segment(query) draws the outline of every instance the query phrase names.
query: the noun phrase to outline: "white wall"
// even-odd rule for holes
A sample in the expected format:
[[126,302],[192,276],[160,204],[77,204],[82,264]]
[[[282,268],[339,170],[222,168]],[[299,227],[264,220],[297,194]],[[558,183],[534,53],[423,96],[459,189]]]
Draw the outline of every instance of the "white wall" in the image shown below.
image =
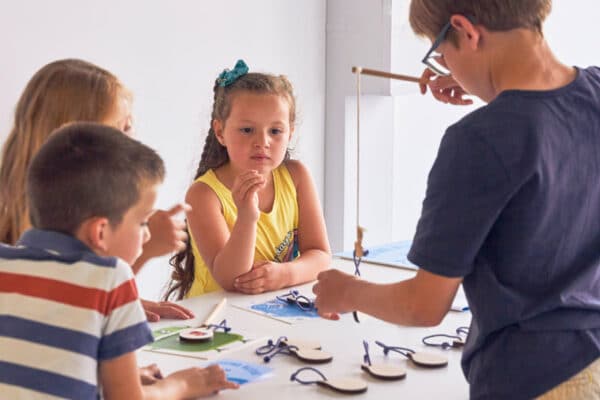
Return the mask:
[[[296,156],[307,164],[315,179],[319,192],[322,197],[324,169],[325,33],[326,4],[320,0],[247,0],[211,1],[180,0],[171,2],[154,0],[106,0],[99,2],[72,0],[0,0],[0,142],[4,141],[10,127],[15,103],[29,78],[44,64],[60,58],[75,57],[91,61],[114,72],[135,94],[134,112],[137,138],[156,149],[167,163],[167,178],[159,196],[158,206],[165,208],[182,199],[195,171],[207,130],[212,102],[212,86],[217,75],[225,67],[231,68],[239,57],[245,59],[251,70],[287,74],[294,85],[298,100],[299,118],[297,137]],[[137,278],[141,294],[148,298],[156,298],[169,274],[166,258],[151,261]]]

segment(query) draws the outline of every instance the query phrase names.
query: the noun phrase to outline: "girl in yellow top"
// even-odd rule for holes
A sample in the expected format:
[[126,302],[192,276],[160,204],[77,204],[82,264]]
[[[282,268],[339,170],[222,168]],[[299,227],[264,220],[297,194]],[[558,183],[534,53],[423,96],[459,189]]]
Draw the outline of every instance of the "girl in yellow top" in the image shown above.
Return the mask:
[[191,240],[188,248],[175,256],[172,261],[175,270],[167,297],[176,292],[179,299],[198,295],[221,288],[246,293],[260,293],[314,280],[319,272],[327,268],[331,257],[324,221],[314,184],[306,167],[300,162],[289,158],[288,145],[294,131],[295,115],[295,101],[291,85],[286,77],[257,73],[250,73],[241,59],[232,71],[225,70],[215,82],[211,125],[194,182],[187,192],[186,202],[192,206],[186,217]]

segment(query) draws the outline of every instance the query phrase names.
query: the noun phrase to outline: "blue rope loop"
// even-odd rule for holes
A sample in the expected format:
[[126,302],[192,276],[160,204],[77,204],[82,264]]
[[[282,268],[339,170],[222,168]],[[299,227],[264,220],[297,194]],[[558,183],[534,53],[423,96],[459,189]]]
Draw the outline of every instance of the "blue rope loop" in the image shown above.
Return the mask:
[[277,347],[276,346],[275,350],[268,354],[263,357],[263,360],[268,363],[268,362],[278,354],[292,355],[292,354],[300,349],[296,346],[290,345],[288,345],[284,343]]
[[363,357],[363,362],[368,365],[370,366],[372,365],[369,353],[369,345],[367,341],[365,340],[363,340],[363,345],[365,352],[365,353]]
[[462,327],[458,327],[456,330],[456,334],[460,336],[465,336],[465,339],[468,335],[469,333],[469,327],[464,326]]
[[387,356],[390,351],[396,352],[402,355],[407,358],[411,358],[411,355],[415,353],[415,351],[411,349],[403,347],[393,346],[388,346],[383,343],[379,341],[375,341],[376,344],[383,348],[383,353]]
[[306,296],[301,294],[298,290],[291,290],[287,293],[282,295],[275,296],[277,300],[290,304],[294,304],[304,311],[309,311],[315,309],[314,301],[313,301]]
[[433,339],[444,338],[461,341],[462,339],[461,337],[456,335],[438,334],[435,334],[424,337],[422,340],[422,343],[428,346],[436,347],[440,347],[445,350],[454,347],[458,347],[454,342],[450,342],[444,341],[440,343],[432,342],[429,340]]
[[[294,372],[290,377],[291,382],[292,381],[296,381],[302,384],[314,384],[323,381],[327,381],[327,379],[324,374],[317,369],[313,367],[303,367]],[[315,380],[309,381],[300,379],[298,376],[302,371],[311,371],[316,373],[323,379],[321,380]]]
[[[359,267],[362,259],[362,257],[357,257],[356,252],[356,250],[353,250],[353,261],[355,268],[354,275],[357,276],[361,276]],[[365,253],[364,253],[365,255],[367,254]]]
[[226,319],[224,319],[218,324],[211,324],[207,325],[206,329],[211,329],[212,327],[213,331],[216,331],[221,329],[224,331],[222,332],[228,333],[232,328],[227,326],[227,322]]
[[263,359],[265,362],[269,362],[275,355],[280,354],[291,355],[300,349],[296,346],[286,344],[287,338],[288,337],[282,336],[277,339],[276,343],[272,341],[274,340],[269,339],[266,345],[261,346],[255,350],[255,353],[260,356],[264,356]]
[[255,353],[258,355],[265,355],[273,351],[274,349],[285,345],[284,341],[288,341],[286,336],[282,336],[278,338],[276,342],[273,342],[273,340],[269,339],[266,345],[260,346],[260,347],[256,349]]

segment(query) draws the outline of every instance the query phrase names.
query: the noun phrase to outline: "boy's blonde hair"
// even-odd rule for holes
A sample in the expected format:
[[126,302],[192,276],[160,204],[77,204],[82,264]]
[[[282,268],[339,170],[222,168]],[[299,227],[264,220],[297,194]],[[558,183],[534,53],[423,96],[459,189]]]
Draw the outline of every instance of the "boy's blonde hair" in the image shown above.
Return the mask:
[[0,242],[13,244],[30,225],[27,199],[25,191],[26,172],[32,159],[54,130],[69,122],[78,121],[100,122],[114,112],[119,95],[130,97],[130,93],[113,74],[91,63],[76,59],[65,59],[50,63],[40,69],[29,81],[16,106],[13,126],[4,145],[0,163]]
[[409,20],[413,31],[417,34],[431,39],[436,37],[442,29],[449,22],[451,15],[458,14],[471,17],[479,24],[491,31],[505,31],[518,28],[534,30],[542,33],[542,24],[551,11],[552,0],[412,0],[410,6]]

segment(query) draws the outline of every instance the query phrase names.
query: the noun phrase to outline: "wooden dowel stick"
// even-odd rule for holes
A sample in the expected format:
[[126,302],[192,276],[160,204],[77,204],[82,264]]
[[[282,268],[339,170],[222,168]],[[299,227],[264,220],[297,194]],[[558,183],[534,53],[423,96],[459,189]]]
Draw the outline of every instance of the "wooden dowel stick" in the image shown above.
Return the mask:
[[387,78],[405,81],[419,83],[421,82],[421,78],[412,76],[398,74],[382,71],[370,69],[359,67],[352,67],[352,73],[359,73],[364,75],[368,75]]
[[226,298],[224,298],[217,304],[216,304],[211,312],[204,321],[203,326],[207,326],[214,323],[214,321],[218,315],[226,305]]

